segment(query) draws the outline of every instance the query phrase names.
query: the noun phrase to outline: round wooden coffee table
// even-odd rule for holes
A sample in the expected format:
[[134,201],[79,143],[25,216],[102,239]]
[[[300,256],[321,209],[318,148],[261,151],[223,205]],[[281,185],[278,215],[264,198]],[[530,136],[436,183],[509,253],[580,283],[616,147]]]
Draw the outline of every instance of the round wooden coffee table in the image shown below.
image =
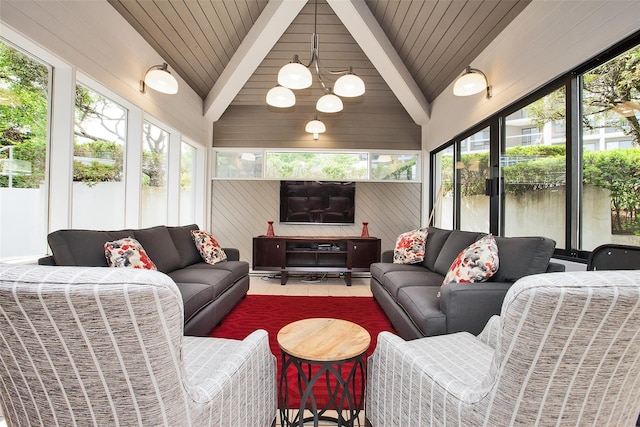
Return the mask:
[[[318,421],[331,421],[341,426],[353,426],[363,406],[366,377],[366,353],[371,341],[370,334],[362,327],[352,322],[329,318],[310,318],[288,324],[278,332],[277,340],[282,352],[282,365],[279,389],[279,403],[281,422],[283,426],[303,426],[305,422],[314,421],[314,426],[318,426]],[[296,369],[298,390],[300,398],[300,404],[297,412],[289,408],[290,399],[287,378],[287,369],[292,366]],[[325,378],[329,400],[319,408],[313,392],[313,386],[320,378]],[[327,415],[327,411],[336,409],[336,417]],[[311,416],[304,418],[304,409],[310,410]],[[356,391],[356,380],[359,376],[360,386]]]

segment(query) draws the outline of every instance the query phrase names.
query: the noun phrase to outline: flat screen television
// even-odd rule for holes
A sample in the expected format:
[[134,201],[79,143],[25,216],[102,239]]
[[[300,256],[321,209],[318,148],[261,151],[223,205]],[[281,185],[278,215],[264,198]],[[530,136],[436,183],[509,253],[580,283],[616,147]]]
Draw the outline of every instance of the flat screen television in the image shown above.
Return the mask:
[[355,208],[355,182],[333,181],[280,181],[280,223],[339,224],[353,224]]

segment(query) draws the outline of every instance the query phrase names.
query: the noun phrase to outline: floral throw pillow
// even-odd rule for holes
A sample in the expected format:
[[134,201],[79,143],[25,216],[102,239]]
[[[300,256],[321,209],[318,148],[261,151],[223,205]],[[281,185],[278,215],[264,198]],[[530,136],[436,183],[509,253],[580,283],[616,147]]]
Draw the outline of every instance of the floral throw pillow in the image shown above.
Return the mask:
[[109,267],[124,267],[140,269],[157,270],[155,263],[151,260],[142,246],[136,239],[130,237],[104,243],[105,256]]
[[192,230],[191,235],[198,250],[201,256],[205,262],[212,265],[227,259],[226,253],[223,250],[215,238],[208,232],[200,230]]
[[470,245],[459,254],[454,261],[448,271],[442,284],[452,283],[465,283],[482,282],[487,280],[496,273],[499,267],[498,249],[495,238],[490,234]]
[[393,263],[400,264],[413,264],[422,262],[425,256],[426,238],[427,238],[428,228],[418,229],[403,233],[398,236],[394,250]]

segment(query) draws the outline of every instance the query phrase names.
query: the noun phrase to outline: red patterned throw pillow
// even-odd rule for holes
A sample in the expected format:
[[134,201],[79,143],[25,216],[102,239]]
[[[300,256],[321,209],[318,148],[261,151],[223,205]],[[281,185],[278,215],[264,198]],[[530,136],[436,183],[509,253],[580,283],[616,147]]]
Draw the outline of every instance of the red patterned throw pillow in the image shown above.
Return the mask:
[[106,242],[104,246],[106,260],[109,267],[124,267],[140,269],[157,270],[155,263],[151,260],[142,246],[136,239],[130,237],[112,241]]
[[201,256],[205,262],[212,265],[227,259],[226,254],[217,241],[210,233],[200,230],[192,230],[191,235],[198,250]]
[[453,262],[446,275],[442,285],[449,283],[465,283],[482,282],[487,280],[496,273],[499,267],[498,248],[495,240],[493,236],[489,234],[470,245],[459,254]]
[[422,229],[418,229],[403,233],[398,236],[394,250],[393,263],[400,264],[413,264],[422,262],[424,260],[425,254],[426,241],[428,230],[429,229],[426,228]]

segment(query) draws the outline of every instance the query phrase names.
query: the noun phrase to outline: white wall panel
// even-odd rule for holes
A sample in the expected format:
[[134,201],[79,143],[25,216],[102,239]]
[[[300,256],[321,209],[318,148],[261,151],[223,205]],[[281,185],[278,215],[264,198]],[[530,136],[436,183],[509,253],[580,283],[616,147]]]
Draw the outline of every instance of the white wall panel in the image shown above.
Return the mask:
[[280,185],[279,181],[243,181],[213,180],[212,185],[212,219],[210,230],[223,247],[237,247],[240,251],[241,259],[252,263],[252,237],[266,234],[268,221],[273,220],[275,235],[330,236],[360,236],[362,229],[362,222],[368,222],[369,234],[381,239],[382,250],[393,249],[397,236],[401,233],[419,227],[421,216],[421,184],[411,183],[356,182],[355,223],[347,225],[327,225],[313,224],[307,225],[279,224],[279,197]]

